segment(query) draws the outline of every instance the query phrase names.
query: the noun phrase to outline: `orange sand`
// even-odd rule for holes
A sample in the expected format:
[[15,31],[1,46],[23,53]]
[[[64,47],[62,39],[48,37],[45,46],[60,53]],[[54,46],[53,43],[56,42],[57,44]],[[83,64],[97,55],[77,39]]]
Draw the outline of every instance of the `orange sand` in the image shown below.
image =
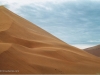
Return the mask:
[[21,17],[13,13],[4,7],[2,6],[0,6],[0,70],[19,70],[19,72],[0,72],[1,74],[5,73],[24,74],[62,74],[60,73],[67,74],[96,74],[100,73],[100,58],[99,58],[79,49],[69,45],[59,39],[42,29]]

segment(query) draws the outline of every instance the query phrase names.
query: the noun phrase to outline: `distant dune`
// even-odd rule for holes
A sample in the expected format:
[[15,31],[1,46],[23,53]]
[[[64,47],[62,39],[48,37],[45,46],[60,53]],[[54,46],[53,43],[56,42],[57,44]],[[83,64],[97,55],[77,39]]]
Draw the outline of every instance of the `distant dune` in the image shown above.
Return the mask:
[[98,45],[96,46],[84,49],[86,51],[89,53],[90,53],[96,56],[100,57],[100,45]]
[[[21,17],[13,13],[4,7],[2,6],[0,6],[0,70],[2,70],[1,74],[11,74],[11,73],[15,74],[19,73],[17,74],[96,74],[100,73],[100,58],[98,58],[95,56],[84,51],[69,45],[44,30]],[[17,72],[4,72],[7,71],[8,70],[20,70]],[[4,69],[5,71],[3,71]]]

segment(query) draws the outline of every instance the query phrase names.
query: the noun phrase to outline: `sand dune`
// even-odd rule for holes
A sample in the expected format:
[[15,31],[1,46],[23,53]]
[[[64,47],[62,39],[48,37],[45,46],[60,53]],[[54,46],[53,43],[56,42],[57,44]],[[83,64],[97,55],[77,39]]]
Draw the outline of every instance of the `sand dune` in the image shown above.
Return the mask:
[[7,50],[11,47],[11,44],[7,43],[0,43],[0,54]]
[[85,51],[94,55],[100,57],[100,45],[98,45],[96,46],[84,49]]
[[100,58],[98,58],[95,56],[86,52],[72,46],[71,46],[57,38],[44,30],[21,17],[13,13],[4,7],[2,5],[0,8],[0,70],[19,70],[19,72],[0,72],[1,74],[5,73],[9,74],[13,73],[14,74],[35,74],[59,74],[63,73],[64,74],[95,74],[100,73]]

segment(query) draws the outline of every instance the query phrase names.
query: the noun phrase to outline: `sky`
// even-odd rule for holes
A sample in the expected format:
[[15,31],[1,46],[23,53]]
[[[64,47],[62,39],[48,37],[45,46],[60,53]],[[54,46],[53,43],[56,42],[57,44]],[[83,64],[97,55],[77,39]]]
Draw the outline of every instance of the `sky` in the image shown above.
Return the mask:
[[8,8],[8,9],[21,16],[35,24],[52,34],[65,42],[69,44],[82,49],[90,47],[96,45],[100,44],[100,0],[0,0],[0,5],[3,5]]

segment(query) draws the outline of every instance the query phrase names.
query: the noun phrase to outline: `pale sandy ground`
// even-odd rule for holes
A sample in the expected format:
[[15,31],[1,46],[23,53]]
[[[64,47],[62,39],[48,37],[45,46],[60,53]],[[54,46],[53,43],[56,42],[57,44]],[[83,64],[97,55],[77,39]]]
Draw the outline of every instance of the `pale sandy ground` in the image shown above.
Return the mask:
[[89,48],[84,49],[85,51],[94,55],[100,57],[100,45],[96,45],[98,46],[94,46]]
[[19,70],[19,72],[0,72],[1,73],[11,73],[30,74],[62,74],[96,74],[100,73],[100,58],[97,57],[84,51],[69,45],[55,37],[49,33],[38,27],[30,22],[6,9],[5,7],[1,6],[0,9],[0,70]]

